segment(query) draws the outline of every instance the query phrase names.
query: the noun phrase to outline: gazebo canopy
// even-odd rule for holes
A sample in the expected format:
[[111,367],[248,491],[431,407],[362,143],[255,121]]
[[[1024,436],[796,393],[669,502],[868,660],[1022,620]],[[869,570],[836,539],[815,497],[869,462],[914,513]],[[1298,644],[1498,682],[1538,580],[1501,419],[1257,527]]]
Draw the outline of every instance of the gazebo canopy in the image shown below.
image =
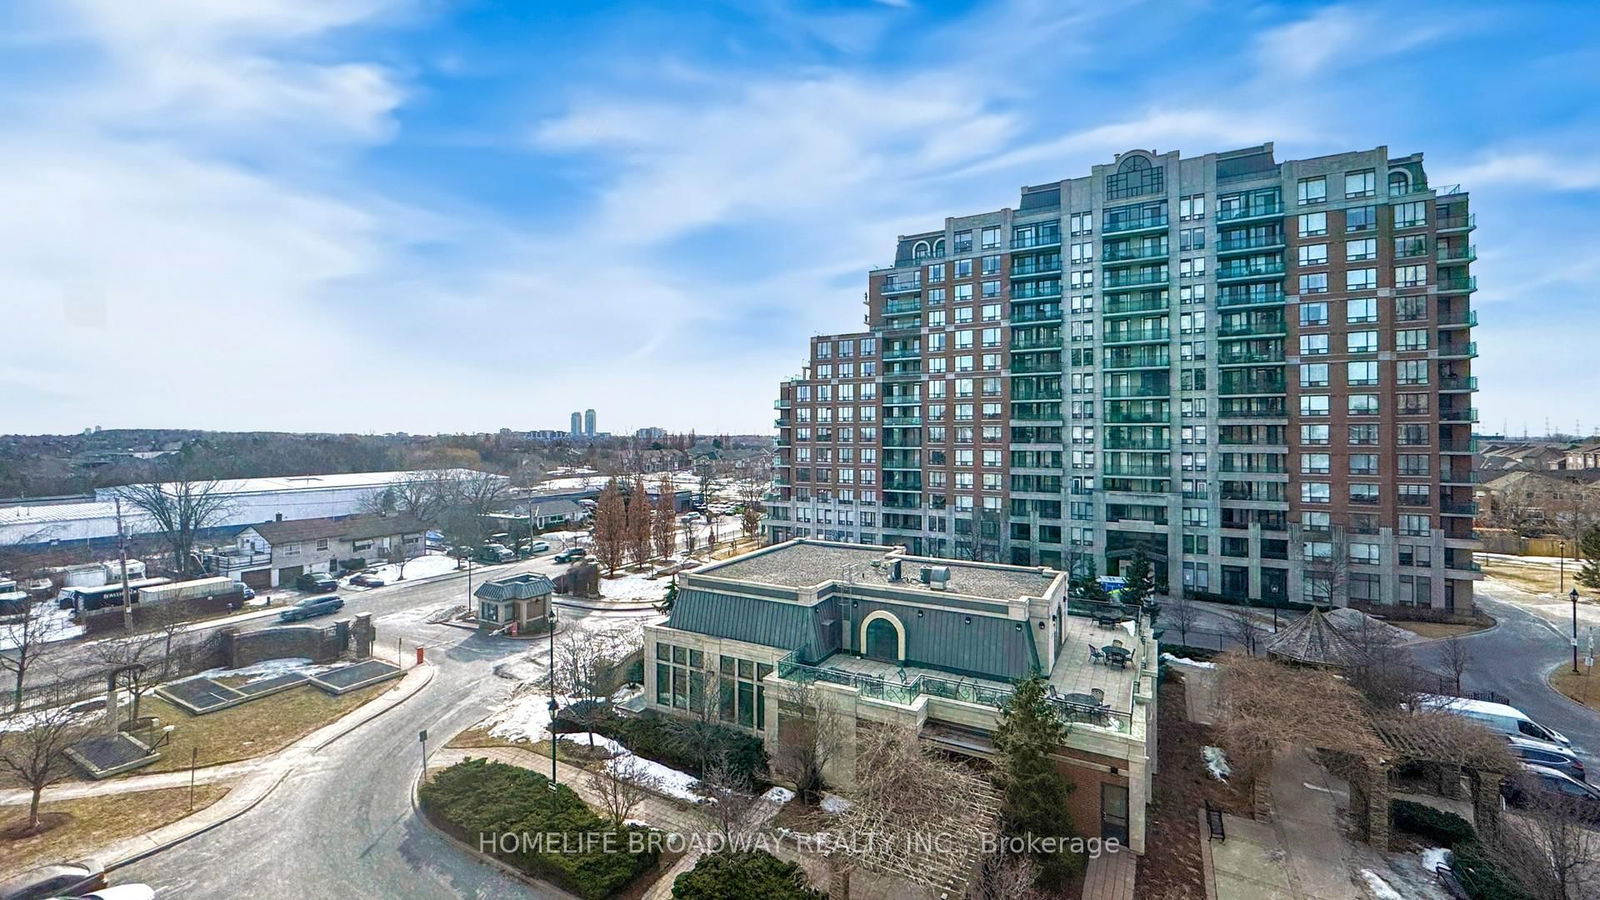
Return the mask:
[[1362,655],[1363,651],[1357,641],[1320,609],[1313,609],[1281,630],[1264,647],[1269,657],[1304,664],[1339,667],[1348,666]]

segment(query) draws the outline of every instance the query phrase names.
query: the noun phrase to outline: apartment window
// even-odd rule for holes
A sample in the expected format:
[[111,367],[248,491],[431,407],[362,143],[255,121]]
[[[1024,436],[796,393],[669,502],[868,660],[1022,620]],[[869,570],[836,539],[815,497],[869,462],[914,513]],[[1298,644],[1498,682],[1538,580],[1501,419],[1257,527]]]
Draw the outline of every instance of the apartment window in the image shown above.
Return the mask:
[[1186,228],[1180,230],[1179,235],[1180,251],[1190,251],[1203,249],[1205,245],[1205,228]]
[[1354,602],[1373,604],[1381,603],[1381,583],[1379,575],[1370,573],[1350,573],[1349,578],[1349,599]]
[[1428,313],[1427,300],[1426,296],[1411,295],[1395,297],[1395,319],[1399,322],[1421,321],[1427,318]]
[[1398,517],[1400,534],[1404,536],[1425,537],[1429,535],[1431,530],[1431,519],[1428,515],[1403,514]]
[[945,279],[945,265],[941,263],[929,265],[927,270],[929,283],[942,283]]
[[1070,232],[1073,236],[1092,233],[1093,229],[1093,212],[1088,212],[1072,213],[1069,219]]
[[983,256],[981,262],[981,273],[986,276],[999,274],[1000,270],[1000,256],[996,255]]
[[1363,170],[1355,172],[1347,173],[1345,177],[1345,194],[1346,198],[1370,197],[1375,195],[1376,177],[1374,170]]
[[[963,278],[970,278],[973,273],[973,261],[970,259],[961,259],[954,262],[954,277],[958,279]],[[970,250],[970,241],[968,247]]]
[[986,371],[996,370],[1000,368],[1000,355],[992,353],[981,354],[981,368]]
[[1323,212],[1300,214],[1297,218],[1298,236],[1302,238],[1327,235],[1327,214]]
[[927,318],[927,324],[931,327],[943,327],[946,323],[946,312],[943,310],[933,310],[928,313]]
[[1200,258],[1188,259],[1180,260],[1179,269],[1180,278],[1203,277],[1206,271],[1206,259],[1202,257]]
[[1326,395],[1301,395],[1300,399],[1300,414],[1304,417],[1327,417],[1330,413],[1330,397]]
[[1300,323],[1302,327],[1311,326],[1326,326],[1329,321],[1329,308],[1327,302],[1302,302],[1300,306]]
[[1301,482],[1301,502],[1308,504],[1328,504],[1331,500],[1331,487],[1329,483],[1323,482]]
[[1347,363],[1347,384],[1351,386],[1376,386],[1379,382],[1379,364],[1375,361],[1354,361]]
[[1325,334],[1308,334],[1300,336],[1300,355],[1323,355],[1329,353],[1329,336]]
[[1301,474],[1325,475],[1329,474],[1331,469],[1331,455],[1326,453],[1301,454]]
[[987,280],[982,282],[982,297],[986,299],[997,298],[1000,294],[1000,282],[997,280]]
[[1431,578],[1426,576],[1400,575],[1398,579],[1399,585],[1399,593],[1397,600],[1401,605],[1412,606],[1430,606],[1432,598]]
[[1347,444],[1354,446],[1375,446],[1379,444],[1379,426],[1375,424],[1358,424],[1347,426]]
[[1304,388],[1313,387],[1328,387],[1330,383],[1329,366],[1326,362],[1299,365],[1300,377],[1300,386]]
[[1428,332],[1423,329],[1403,329],[1395,332],[1396,336],[1396,351],[1420,351],[1428,349]]
[[1346,241],[1346,262],[1370,261],[1376,258],[1376,239],[1371,238]]
[[1424,385],[1429,383],[1429,364],[1427,360],[1402,360],[1396,363],[1397,383],[1403,385]]
[[931,288],[926,291],[926,298],[929,306],[936,306],[943,305],[946,300],[946,289],[942,288]]
[[1402,446],[1426,446],[1430,443],[1428,426],[1415,424],[1403,424],[1398,427],[1397,443]]
[[[986,304],[982,307],[981,316],[983,321],[998,321],[1001,316],[1001,308],[1000,304]],[[930,324],[932,324],[931,317]]]
[[1377,394],[1360,393],[1348,395],[1347,412],[1352,415],[1377,415],[1379,411],[1379,398]]
[[1394,282],[1396,287],[1416,287],[1425,285],[1428,278],[1428,270],[1426,265],[1408,265],[1394,267]]
[[1430,395],[1423,393],[1403,393],[1398,395],[1398,411],[1400,415],[1424,415],[1429,412],[1430,404]]
[[1307,445],[1330,445],[1330,426],[1323,424],[1318,425],[1301,425],[1301,443]]
[[1351,291],[1362,290],[1374,290],[1377,286],[1376,269],[1370,268],[1346,270],[1346,289]]
[[1375,483],[1350,483],[1349,488],[1349,499],[1351,503],[1362,504],[1377,504],[1380,500],[1380,486]]
[[1206,197],[1202,193],[1179,198],[1179,219],[1184,220],[1203,218],[1206,211]]
[[1347,301],[1346,306],[1347,315],[1346,320],[1348,324],[1369,324],[1378,322],[1377,303],[1376,298],[1358,298]]
[[1402,566],[1411,567],[1432,567],[1431,545],[1401,544],[1397,546],[1398,563]]
[[1378,455],[1373,453],[1355,453],[1348,457],[1349,474],[1357,476],[1378,476],[1379,459]]
[[1414,477],[1426,476],[1430,474],[1430,457],[1425,454],[1399,454],[1397,458],[1399,474],[1403,476]]
[[1070,245],[1069,252],[1070,261],[1073,265],[1092,263],[1094,242],[1078,242]]
[[973,299],[973,286],[969,283],[955,285],[955,293],[954,297],[956,303],[971,302]]
[[1371,206],[1349,208],[1345,212],[1346,232],[1351,233],[1372,230],[1376,228],[1376,208]]
[[1397,229],[1423,226],[1427,224],[1427,202],[1409,202],[1395,205],[1394,210],[1395,225]]
[[1328,289],[1328,273],[1324,272],[1308,273],[1299,275],[1299,293],[1303,295],[1326,293]]
[[981,231],[981,249],[987,250],[999,248],[1000,243],[1000,229],[997,227],[984,227]]
[[1299,205],[1307,205],[1325,202],[1327,197],[1327,190],[1326,177],[1319,177],[1299,179],[1297,194]]
[[1347,349],[1348,353],[1365,353],[1378,352],[1378,339],[1376,331],[1357,331],[1348,333],[1346,337]]
[[1324,243],[1303,245],[1297,248],[1298,264],[1302,266],[1315,266],[1328,264],[1328,245]]

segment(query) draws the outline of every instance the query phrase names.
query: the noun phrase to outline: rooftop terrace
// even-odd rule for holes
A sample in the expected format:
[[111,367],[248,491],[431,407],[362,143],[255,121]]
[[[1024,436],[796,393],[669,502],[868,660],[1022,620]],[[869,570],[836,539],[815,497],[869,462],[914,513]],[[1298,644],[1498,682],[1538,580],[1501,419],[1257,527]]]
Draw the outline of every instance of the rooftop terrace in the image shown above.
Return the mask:
[[[1045,596],[1065,574],[1053,569],[967,562],[907,555],[904,548],[818,542],[801,539],[773,546],[721,563],[697,569],[690,578],[705,576],[793,588],[821,586],[830,582],[866,584],[908,591],[957,594],[995,600],[1013,600]],[[943,592],[920,582],[919,571],[924,566],[944,566],[950,570],[950,578]],[[896,559],[902,562],[902,580],[889,581],[891,564]]]

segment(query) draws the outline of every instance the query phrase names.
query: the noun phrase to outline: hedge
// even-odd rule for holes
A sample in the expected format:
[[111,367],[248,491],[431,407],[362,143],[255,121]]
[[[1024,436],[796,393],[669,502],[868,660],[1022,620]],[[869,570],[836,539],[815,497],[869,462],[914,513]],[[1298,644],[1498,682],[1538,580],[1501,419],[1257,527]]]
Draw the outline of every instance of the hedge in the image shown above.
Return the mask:
[[1458,815],[1423,804],[1406,800],[1392,800],[1390,807],[1394,827],[1431,841],[1442,847],[1454,847],[1460,843],[1474,839],[1475,831],[1470,822]]
[[746,851],[721,851],[704,855],[691,870],[676,877],[672,890],[672,900],[747,900],[754,897],[763,900],[826,900],[827,894],[809,887],[804,872],[796,863],[784,861],[762,850]]
[[561,845],[547,849],[530,840],[515,847],[496,845],[494,856],[526,873],[549,880],[573,894],[594,900],[618,893],[656,863],[659,852],[655,841],[641,841],[641,852],[628,853],[629,834],[647,834],[650,830],[629,825],[619,830],[590,810],[565,784],[550,792],[546,778],[531,770],[482,759],[470,759],[445,769],[419,788],[421,807],[431,822],[472,847],[480,847],[480,839],[506,835],[563,835],[568,839]]
[[1480,843],[1473,838],[1452,848],[1452,869],[1461,885],[1473,900],[1533,900],[1530,896],[1502,873],[1501,869],[1488,855]]
[[733,776],[745,779],[754,787],[766,783],[767,757],[761,738],[716,722],[648,713],[624,718],[610,712],[595,716],[567,717],[564,710],[557,715],[551,729],[559,734],[591,730],[620,742],[636,755],[679,770],[698,778],[704,778],[707,770],[719,764],[726,765]]

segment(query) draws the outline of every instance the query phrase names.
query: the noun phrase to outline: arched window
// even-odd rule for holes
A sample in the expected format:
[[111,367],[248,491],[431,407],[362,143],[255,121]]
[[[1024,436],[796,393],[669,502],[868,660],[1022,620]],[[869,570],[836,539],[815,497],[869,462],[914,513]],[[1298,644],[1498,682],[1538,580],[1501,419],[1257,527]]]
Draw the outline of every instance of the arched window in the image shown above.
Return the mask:
[[934,242],[932,250],[934,256],[943,256],[945,253],[945,242],[943,238],[939,238]]
[[1132,152],[1119,162],[1116,173],[1106,176],[1106,189],[1107,199],[1113,200],[1164,192],[1164,168],[1154,166],[1147,157]]
[[1410,177],[1405,171],[1394,171],[1388,174],[1388,183],[1390,194],[1402,194],[1409,193],[1410,189]]
[[919,241],[913,246],[913,259],[921,259],[927,257],[930,253],[930,247],[929,242],[925,241]]
[[1140,155],[1130,155],[1122,160],[1118,168],[1118,173],[1129,173],[1150,168],[1150,163],[1148,159]]

